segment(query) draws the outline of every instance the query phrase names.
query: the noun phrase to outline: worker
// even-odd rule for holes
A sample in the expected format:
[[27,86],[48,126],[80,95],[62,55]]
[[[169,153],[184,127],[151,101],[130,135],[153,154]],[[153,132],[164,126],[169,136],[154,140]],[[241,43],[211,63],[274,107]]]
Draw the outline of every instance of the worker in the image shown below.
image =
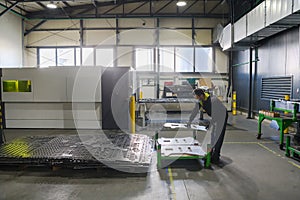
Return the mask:
[[190,126],[192,122],[198,113],[200,109],[204,109],[206,112],[211,118],[209,125],[209,129],[208,133],[210,133],[210,140],[212,149],[211,151],[212,155],[211,160],[213,164],[219,164],[220,162],[220,153],[224,138],[225,134],[227,121],[228,117],[227,110],[226,108],[218,98],[213,96],[210,96],[210,94],[204,90],[198,88],[193,91],[194,98],[198,100],[199,101],[197,101],[188,121],[187,126],[191,127]]

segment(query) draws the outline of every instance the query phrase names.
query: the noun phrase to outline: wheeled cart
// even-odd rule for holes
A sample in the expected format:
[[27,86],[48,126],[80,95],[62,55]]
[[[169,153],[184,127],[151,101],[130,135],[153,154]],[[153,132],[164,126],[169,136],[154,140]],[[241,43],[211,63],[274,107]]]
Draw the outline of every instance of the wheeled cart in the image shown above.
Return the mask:
[[[210,168],[211,164],[211,150],[210,145],[208,145],[206,151],[204,150],[200,144],[196,139],[197,130],[196,129],[192,129],[193,133],[193,137],[173,138],[163,138],[159,137],[159,131],[156,132],[155,137],[155,144],[157,151],[157,165],[158,169],[165,167],[169,164],[176,160],[187,160],[194,159],[198,160],[200,159],[204,161],[204,167],[206,168]],[[163,165],[164,160],[165,162],[166,160],[167,165]],[[203,132],[206,129],[202,129]]]
[[257,139],[261,139],[261,134],[262,136],[261,130],[261,126],[264,119],[272,120],[276,121],[279,127],[280,131],[280,140],[279,145],[281,150],[283,150],[284,146],[284,130],[289,127],[292,123],[296,123],[294,122],[300,123],[300,119],[297,115],[298,112],[299,114],[299,102],[286,101],[280,100],[271,100],[270,103],[270,112],[279,111],[280,111],[292,114],[292,116],[287,116],[275,117],[264,115],[266,114],[259,113],[258,126],[258,132]]

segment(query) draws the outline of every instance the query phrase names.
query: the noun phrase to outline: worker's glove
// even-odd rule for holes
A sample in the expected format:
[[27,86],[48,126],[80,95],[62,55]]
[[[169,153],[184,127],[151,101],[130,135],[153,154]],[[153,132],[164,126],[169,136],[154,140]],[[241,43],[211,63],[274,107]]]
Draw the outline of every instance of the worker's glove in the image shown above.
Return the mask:
[[191,126],[191,122],[189,120],[186,124],[187,128],[190,128]]
[[205,126],[206,129],[208,129],[210,124],[210,121],[206,119],[202,119],[204,120],[200,120],[199,123],[200,126]]

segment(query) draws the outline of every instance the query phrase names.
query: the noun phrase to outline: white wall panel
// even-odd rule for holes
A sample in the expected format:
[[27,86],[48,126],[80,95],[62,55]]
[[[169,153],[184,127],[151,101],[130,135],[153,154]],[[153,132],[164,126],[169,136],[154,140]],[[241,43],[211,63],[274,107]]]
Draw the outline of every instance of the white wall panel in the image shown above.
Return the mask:
[[80,35],[78,31],[56,31],[48,32],[44,31],[40,31],[38,32],[33,32],[27,35],[27,46],[75,46],[80,44]]
[[296,12],[300,10],[300,0],[293,0],[294,3],[293,8],[293,12]]
[[212,31],[210,30],[197,30],[196,29],[195,34],[196,32],[195,39],[196,44],[205,45],[211,45],[212,41]]
[[126,31],[121,31],[119,35],[120,42],[118,43],[121,45],[153,45],[155,40],[155,31],[153,30],[139,30],[134,29]]
[[265,27],[266,21],[265,22],[266,18],[265,15],[266,9],[266,5],[264,1],[263,3],[262,3],[250,12],[247,15],[247,21],[248,19],[247,28],[247,36],[251,35],[256,32],[260,30]]
[[195,18],[195,19],[194,23],[196,28],[212,28],[216,27],[220,22],[222,24],[228,22],[225,20],[223,21],[219,19],[211,19],[207,18],[209,19],[201,18]]
[[245,16],[243,17],[236,22],[234,24],[234,42],[237,42],[243,39],[247,36],[247,16]]
[[133,64],[133,47],[118,47],[117,50],[117,65],[118,67],[123,66],[128,66],[126,67],[131,66],[132,68]]
[[227,53],[221,51],[220,49],[216,48],[216,57],[215,68],[217,73],[228,73],[229,60],[228,57]]
[[114,45],[116,44],[116,40],[115,31],[113,30],[87,30],[89,31],[85,31],[84,37],[85,45],[100,45],[98,46],[105,45]]
[[220,46],[224,49],[222,50],[226,50],[232,47],[232,26],[233,25],[229,24],[225,27],[224,26],[223,32],[220,39]]
[[[22,67],[23,63],[23,56],[22,35],[22,19],[14,15],[9,12],[8,12],[1,16],[0,19],[0,66],[1,68],[12,67]],[[4,11],[2,10],[4,9],[0,8],[0,12]]]
[[[76,28],[80,28],[80,21],[78,20],[49,20],[47,21],[40,26],[39,29],[52,29],[50,28],[57,29],[61,29]],[[37,23],[41,22],[39,21],[37,22],[35,23]]]
[[24,51],[24,66],[23,66],[24,68],[29,67],[37,67],[37,49],[35,48],[25,48]]
[[160,18],[160,24],[159,22],[160,27],[165,28],[173,28],[171,27],[176,28],[181,27],[188,28],[192,28],[192,20],[188,18]]
[[92,19],[90,20],[84,20],[84,27],[89,28],[98,28],[96,27],[105,28],[115,28],[116,26],[116,20],[114,19]]
[[156,24],[156,18],[150,19],[152,18],[148,18],[142,19],[144,18],[131,19],[121,18],[123,19],[119,19],[119,27],[124,28],[129,27],[134,28],[132,27],[140,28],[138,27],[149,28],[155,28]]
[[266,0],[266,24],[267,26],[278,21],[279,20],[291,14],[292,14],[292,6],[293,0]]
[[190,30],[171,30],[164,29],[160,30],[160,41],[159,41],[161,45],[191,45],[192,43],[192,31]]

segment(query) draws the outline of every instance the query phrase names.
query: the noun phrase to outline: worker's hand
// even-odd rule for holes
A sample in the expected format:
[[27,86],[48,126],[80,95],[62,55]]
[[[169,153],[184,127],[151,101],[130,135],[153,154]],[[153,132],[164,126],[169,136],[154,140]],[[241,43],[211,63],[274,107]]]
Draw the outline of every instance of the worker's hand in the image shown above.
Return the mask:
[[189,120],[186,124],[187,128],[190,128],[191,126],[191,122]]

